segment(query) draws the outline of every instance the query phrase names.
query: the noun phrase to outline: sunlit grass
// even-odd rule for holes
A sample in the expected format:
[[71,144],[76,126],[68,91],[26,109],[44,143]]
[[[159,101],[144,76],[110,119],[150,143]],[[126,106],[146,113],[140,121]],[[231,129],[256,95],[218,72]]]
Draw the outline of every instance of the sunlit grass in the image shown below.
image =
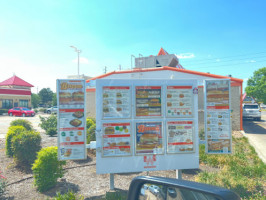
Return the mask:
[[254,148],[249,145],[247,138],[243,137],[239,138],[233,138],[233,155],[217,155],[205,154],[205,146],[200,144],[200,161],[201,165],[205,165],[217,168],[220,170],[213,172],[209,172],[205,171],[200,173],[196,176],[195,181],[219,186],[227,188],[234,191],[239,194],[242,199],[253,200],[257,200],[266,199],[265,193],[266,183],[266,166],[257,155]]

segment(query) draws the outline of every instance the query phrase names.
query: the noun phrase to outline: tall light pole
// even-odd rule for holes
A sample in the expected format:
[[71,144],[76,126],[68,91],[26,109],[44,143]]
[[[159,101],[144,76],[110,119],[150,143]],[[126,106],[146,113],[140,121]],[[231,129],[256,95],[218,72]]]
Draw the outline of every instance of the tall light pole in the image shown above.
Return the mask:
[[79,55],[81,52],[82,51],[76,48],[78,47],[72,46],[69,47],[74,48],[75,52],[77,52],[78,56],[78,78],[79,76]]

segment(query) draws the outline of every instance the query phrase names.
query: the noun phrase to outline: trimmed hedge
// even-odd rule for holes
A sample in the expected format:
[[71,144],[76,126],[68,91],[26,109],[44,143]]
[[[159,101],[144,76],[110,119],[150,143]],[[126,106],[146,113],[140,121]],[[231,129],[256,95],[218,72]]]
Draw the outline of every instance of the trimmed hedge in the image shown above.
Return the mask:
[[16,119],[18,120],[13,120],[10,124],[10,126],[22,126],[24,127],[29,131],[33,130],[33,127],[30,121],[23,119]]
[[33,170],[34,184],[37,188],[38,191],[43,192],[48,190],[56,185],[57,181],[57,179],[63,177],[64,171],[63,172],[63,167],[66,163],[66,161],[58,161],[58,158],[57,147],[47,147],[38,152],[38,154],[37,158],[34,163],[32,169]]
[[14,153],[12,147],[12,142],[11,142],[13,137],[20,134],[22,132],[26,131],[26,128],[22,126],[13,126],[9,127],[6,137],[6,146],[5,144],[6,154],[7,156],[12,157]]
[[34,161],[36,159],[37,153],[41,148],[41,137],[39,132],[31,131],[24,131],[17,135],[13,136],[12,140],[10,141],[12,142],[13,156],[16,162],[19,164],[31,165]]

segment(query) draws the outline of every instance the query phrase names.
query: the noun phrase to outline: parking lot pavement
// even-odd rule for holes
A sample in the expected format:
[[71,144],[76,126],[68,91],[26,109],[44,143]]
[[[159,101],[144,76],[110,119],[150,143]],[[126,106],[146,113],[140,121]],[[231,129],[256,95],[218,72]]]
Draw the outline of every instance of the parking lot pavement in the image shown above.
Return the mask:
[[11,121],[18,119],[25,119],[31,122],[33,126],[34,129],[40,132],[43,131],[39,126],[40,121],[39,116],[49,117],[48,116],[50,115],[46,114],[37,114],[36,116],[32,117],[19,117],[11,116],[13,117],[6,115],[8,116],[0,116],[0,139],[5,137],[6,134],[10,125]]

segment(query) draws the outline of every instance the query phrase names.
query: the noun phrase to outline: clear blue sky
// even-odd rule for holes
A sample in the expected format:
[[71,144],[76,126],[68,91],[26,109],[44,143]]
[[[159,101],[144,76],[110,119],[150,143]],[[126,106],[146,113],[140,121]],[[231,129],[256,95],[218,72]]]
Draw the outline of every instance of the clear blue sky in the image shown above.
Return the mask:
[[167,52],[179,55],[180,61],[184,68],[192,70],[222,75],[230,74],[234,77],[246,80],[251,77],[254,71],[266,65],[266,0],[236,0],[232,1],[216,0],[175,0],[170,1],[144,0],[127,1],[123,0],[118,1],[60,0],[34,0],[12,1],[0,0],[0,82],[15,74],[34,85],[32,92],[36,93],[38,89],[49,87],[55,92],[57,78],[65,78],[69,75],[77,75],[77,54],[69,46],[73,45],[82,50],[81,57],[80,74],[91,76],[102,75],[104,66],[107,66],[107,72],[117,70],[119,65],[124,69],[130,69],[131,55],[136,55],[142,54],[143,56],[156,55],[162,46]]

